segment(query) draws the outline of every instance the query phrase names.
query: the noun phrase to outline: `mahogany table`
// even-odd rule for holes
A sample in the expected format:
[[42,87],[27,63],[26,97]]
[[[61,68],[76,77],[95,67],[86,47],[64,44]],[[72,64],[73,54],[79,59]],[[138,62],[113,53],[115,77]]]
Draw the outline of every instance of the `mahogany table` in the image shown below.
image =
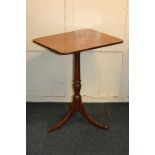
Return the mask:
[[91,29],[83,29],[81,30],[80,30],[69,32],[38,38],[32,41],[46,48],[55,53],[63,55],[73,54],[74,56],[74,62],[73,60],[74,66],[74,74],[73,87],[74,91],[73,100],[69,107],[69,109],[67,113],[62,120],[53,126],[48,129],[49,132],[53,131],[62,127],[69,119],[75,112],[80,112],[88,121],[94,125],[99,128],[106,129],[109,127],[105,124],[98,123],[86,110],[82,101],[80,93],[81,86],[80,73],[80,52],[86,51],[92,49],[96,49],[96,48],[108,46],[121,43],[124,41],[120,39],[103,33],[101,33]]

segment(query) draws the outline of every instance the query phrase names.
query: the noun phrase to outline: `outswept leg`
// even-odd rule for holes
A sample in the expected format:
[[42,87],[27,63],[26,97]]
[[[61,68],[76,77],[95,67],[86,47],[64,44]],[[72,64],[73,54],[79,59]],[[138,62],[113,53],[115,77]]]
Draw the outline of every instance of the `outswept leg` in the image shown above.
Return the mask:
[[72,109],[70,108],[68,112],[66,114],[62,120],[53,126],[49,128],[48,127],[48,132],[54,131],[62,127],[63,127],[64,124],[69,120],[73,113]]
[[86,110],[82,102],[80,105],[80,112],[83,116],[85,118],[92,124],[99,128],[105,129],[109,129],[108,125],[97,122]]

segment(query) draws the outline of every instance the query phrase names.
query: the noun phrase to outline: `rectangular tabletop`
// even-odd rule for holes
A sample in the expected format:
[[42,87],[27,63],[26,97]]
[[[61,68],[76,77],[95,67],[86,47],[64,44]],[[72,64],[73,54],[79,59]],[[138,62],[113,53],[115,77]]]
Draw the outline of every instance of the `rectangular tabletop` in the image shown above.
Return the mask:
[[77,52],[82,52],[87,50],[94,49],[106,46],[108,46],[121,43],[124,41],[120,39],[94,30],[88,29],[83,29],[81,30],[80,30],[69,32],[59,34],[48,36],[43,37],[35,39],[32,41],[34,42],[59,54],[71,54]]

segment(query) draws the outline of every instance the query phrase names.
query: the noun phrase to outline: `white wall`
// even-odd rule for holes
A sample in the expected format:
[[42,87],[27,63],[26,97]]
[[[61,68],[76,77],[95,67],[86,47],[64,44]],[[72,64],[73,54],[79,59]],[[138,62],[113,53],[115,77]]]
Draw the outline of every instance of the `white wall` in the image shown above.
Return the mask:
[[81,55],[81,71],[82,87],[81,92],[84,102],[97,102],[120,101],[128,101],[128,14],[128,5],[127,0],[108,0],[110,1],[102,0],[65,0],[67,1],[59,0],[46,0],[42,1],[38,0],[27,0],[27,101],[55,101],[66,102],[71,101],[72,91],[72,55],[68,55],[64,56],[60,55],[56,55],[43,48],[32,43],[32,39],[37,37],[69,31],[84,28],[90,28],[122,38],[125,42],[123,44],[97,49],[90,52],[83,52]]

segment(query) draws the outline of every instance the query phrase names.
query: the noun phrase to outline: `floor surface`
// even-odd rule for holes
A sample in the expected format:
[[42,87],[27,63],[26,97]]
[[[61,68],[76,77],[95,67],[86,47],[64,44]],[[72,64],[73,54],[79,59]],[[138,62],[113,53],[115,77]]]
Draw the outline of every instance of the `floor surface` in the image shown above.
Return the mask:
[[97,128],[88,122],[78,113],[74,114],[72,118],[66,123],[64,127],[56,131],[49,133],[47,131],[48,128],[62,118],[67,111],[69,105],[65,103],[27,103],[27,155],[129,155],[129,103],[94,103],[88,104],[90,103],[85,104],[87,110],[94,118],[100,122],[105,122],[110,126],[110,130],[106,131],[102,129]]

